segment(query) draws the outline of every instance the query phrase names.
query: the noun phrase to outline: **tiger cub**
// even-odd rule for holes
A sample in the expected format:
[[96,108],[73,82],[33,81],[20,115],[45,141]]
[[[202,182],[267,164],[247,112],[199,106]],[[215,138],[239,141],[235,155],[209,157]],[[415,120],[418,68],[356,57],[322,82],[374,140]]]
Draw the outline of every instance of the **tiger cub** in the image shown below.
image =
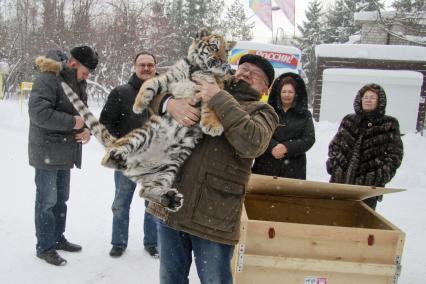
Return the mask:
[[[223,38],[217,35],[211,34],[209,30],[205,28],[201,28],[195,37],[202,40],[198,42],[193,42],[189,49],[187,58],[179,60],[165,75],[152,78],[144,82],[139,91],[132,110],[136,113],[140,113],[148,107],[154,96],[160,93],[171,93],[176,98],[191,98],[195,99],[195,90],[194,92],[195,83],[191,80],[191,76],[199,77],[211,83],[215,81],[223,88],[222,82],[228,67],[226,42]],[[223,127],[214,112],[208,108],[206,104],[201,103],[201,115],[200,122],[202,131],[206,134],[213,136],[221,135],[223,131]]]
[[[204,126],[184,127],[180,125],[167,113],[161,117],[153,114],[147,123],[141,127],[118,139],[112,136],[81,101],[68,85],[61,83],[65,93],[81,116],[85,118],[86,125],[91,129],[94,135],[105,147],[107,152],[102,161],[102,165],[120,170],[130,179],[141,186],[140,196],[150,201],[160,204],[170,211],[175,212],[183,205],[183,197],[176,189],[172,188],[175,177],[180,167],[189,156],[197,143],[203,135],[202,127],[217,135],[221,133],[217,124],[222,127],[219,122],[214,122],[217,117],[206,119]],[[147,90],[151,97],[159,90],[169,92],[176,97],[188,96],[196,97],[193,89],[194,83],[189,81],[191,74],[196,74],[207,80],[213,80],[214,76],[224,77],[227,67],[225,42],[221,36],[208,34],[203,31],[198,33],[189,49],[187,58],[181,60],[171,67],[167,73],[146,81],[140,90]],[[202,114],[216,116],[213,112],[206,111],[205,106]],[[147,98],[138,102],[145,103]]]

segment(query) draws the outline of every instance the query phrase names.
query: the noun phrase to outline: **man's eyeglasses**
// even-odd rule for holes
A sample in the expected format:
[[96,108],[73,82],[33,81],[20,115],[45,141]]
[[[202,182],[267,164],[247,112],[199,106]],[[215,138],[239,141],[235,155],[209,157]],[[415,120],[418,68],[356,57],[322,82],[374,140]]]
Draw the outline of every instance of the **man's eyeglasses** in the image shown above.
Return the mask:
[[155,66],[155,64],[149,63],[147,64],[137,64],[136,66],[143,69],[147,68],[149,69],[153,69]]
[[249,67],[245,66],[241,66],[237,69],[245,73],[249,73],[253,79],[257,80],[258,81],[262,81],[266,84],[264,85],[268,85],[268,83],[264,76],[262,72],[254,69],[250,69]]

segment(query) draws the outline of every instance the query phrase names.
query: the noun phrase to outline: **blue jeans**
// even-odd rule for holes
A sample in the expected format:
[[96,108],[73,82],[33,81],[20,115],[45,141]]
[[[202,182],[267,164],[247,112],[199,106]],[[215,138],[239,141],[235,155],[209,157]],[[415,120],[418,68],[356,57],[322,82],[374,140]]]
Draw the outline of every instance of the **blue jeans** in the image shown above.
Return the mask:
[[[111,244],[114,246],[127,247],[128,242],[129,222],[129,215],[130,207],[136,186],[136,184],[125,176],[119,171],[114,171],[115,187],[115,197],[112,206],[113,217],[112,236]],[[157,237],[156,218],[145,212],[144,221],[144,241],[143,239],[144,246],[157,246]],[[146,205],[149,202],[145,202]]]
[[192,260],[192,253],[193,251],[198,275],[202,284],[210,283],[213,284],[232,284],[232,280],[231,267],[230,263],[233,255],[234,246],[214,242],[179,231],[173,229],[161,222],[158,222],[158,232],[160,251],[160,284],[185,284],[189,283],[188,276]]
[[70,170],[49,170],[36,168],[35,171],[36,196],[35,203],[35,223],[37,243],[36,248],[37,252],[43,252],[53,248],[55,248],[57,242],[59,241],[65,230],[67,210],[66,202],[68,202],[70,190]]

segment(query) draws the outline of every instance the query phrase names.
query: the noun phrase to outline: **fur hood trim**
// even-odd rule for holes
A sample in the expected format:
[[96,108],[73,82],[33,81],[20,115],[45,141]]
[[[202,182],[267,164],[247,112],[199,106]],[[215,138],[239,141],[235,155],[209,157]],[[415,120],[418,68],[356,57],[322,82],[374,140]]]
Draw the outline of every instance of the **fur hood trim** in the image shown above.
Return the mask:
[[48,58],[45,56],[38,56],[35,61],[35,64],[38,69],[42,72],[48,72],[55,73],[57,76],[59,73],[62,69],[62,63],[53,59],[49,58]]
[[[376,117],[376,118],[384,116],[386,112],[386,108],[387,102],[386,94],[384,90],[381,86],[377,84],[372,83],[364,86],[359,90],[354,100],[353,107],[354,105],[354,110],[357,115],[362,116]],[[371,88],[377,90],[378,96],[378,104],[376,109],[367,115],[362,109],[362,97],[366,91],[370,89]]]
[[281,82],[284,78],[289,77],[293,78],[296,83],[296,93],[293,104],[293,108],[298,112],[305,115],[308,108],[308,96],[306,86],[304,81],[301,76],[292,72],[288,72],[280,75],[274,82],[272,86],[271,90],[269,94],[268,103],[274,108],[276,112],[282,112],[283,110],[281,99]]

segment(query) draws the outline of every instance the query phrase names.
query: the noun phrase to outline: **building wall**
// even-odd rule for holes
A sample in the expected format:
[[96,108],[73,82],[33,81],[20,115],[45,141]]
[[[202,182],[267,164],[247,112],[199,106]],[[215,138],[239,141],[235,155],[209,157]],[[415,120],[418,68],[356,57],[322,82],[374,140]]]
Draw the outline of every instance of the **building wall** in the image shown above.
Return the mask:
[[382,44],[386,45],[388,40],[388,36],[387,32],[386,32],[376,24],[374,23],[366,23],[362,25],[361,32],[361,43],[364,44]]
[[[361,29],[361,36],[360,43],[365,44],[373,44],[396,45],[419,45],[414,42],[407,41],[402,37],[396,36],[392,34],[405,35],[411,35],[415,36],[426,37],[426,30],[424,26],[421,26],[412,21],[408,21],[403,23],[395,20],[391,25],[385,28],[382,24],[374,21],[363,22]],[[388,30],[392,32],[388,34]]]
[[426,62],[403,61],[389,60],[360,59],[348,58],[337,58],[317,57],[317,75],[315,83],[315,92],[313,102],[313,116],[316,121],[319,121],[320,115],[321,97],[323,77],[323,71],[328,68],[343,68],[366,69],[398,70],[404,70],[417,71],[423,74],[423,85],[421,89],[420,100],[417,119],[417,126],[416,128],[419,132],[423,126],[423,122],[425,118],[426,104]]

